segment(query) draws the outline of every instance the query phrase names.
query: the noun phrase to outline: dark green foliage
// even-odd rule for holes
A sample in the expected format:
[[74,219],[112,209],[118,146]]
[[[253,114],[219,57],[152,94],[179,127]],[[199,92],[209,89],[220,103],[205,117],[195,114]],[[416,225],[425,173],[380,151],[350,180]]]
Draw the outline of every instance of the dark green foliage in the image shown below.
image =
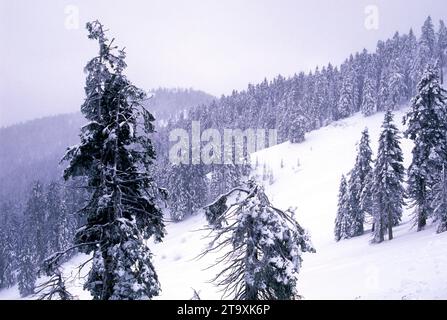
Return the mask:
[[68,151],[65,157],[70,163],[64,174],[65,179],[81,176],[86,177],[91,196],[82,214],[87,223],[76,232],[75,243],[83,253],[93,253],[92,268],[85,286],[96,300],[150,298],[158,294],[160,289],[157,276],[151,262],[151,252],[143,241],[152,237],[160,242],[165,233],[162,213],[158,206],[160,190],[156,187],[150,174],[155,155],[149,136],[153,133],[153,116],[141,105],[146,96],[142,90],[132,85],[122,72],[125,68],[125,52],[113,46],[113,41],[107,39],[102,25],[96,21],[87,24],[89,38],[99,42],[99,55],[91,60],[86,67],[87,77],[85,90],[86,98],[81,110],[89,123],[82,128],[81,143]]

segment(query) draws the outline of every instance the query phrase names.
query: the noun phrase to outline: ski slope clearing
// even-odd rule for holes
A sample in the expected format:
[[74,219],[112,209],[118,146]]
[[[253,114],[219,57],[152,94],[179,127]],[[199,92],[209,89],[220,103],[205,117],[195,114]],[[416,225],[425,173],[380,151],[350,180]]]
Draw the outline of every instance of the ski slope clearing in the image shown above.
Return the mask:
[[[366,119],[359,114],[308,134],[304,143],[298,144],[283,143],[252,155],[253,164],[258,159],[257,175],[262,176],[264,164],[273,172],[273,184],[265,181],[266,191],[274,205],[279,208],[297,207],[297,219],[310,233],[317,253],[304,255],[303,267],[299,275],[298,290],[305,299],[447,299],[447,233],[437,235],[435,226],[430,225],[422,232],[416,232],[411,220],[411,209],[405,209],[403,223],[395,229],[395,239],[381,244],[370,244],[371,236],[368,230],[364,236],[336,243],[333,239],[333,231],[336,212],[339,183],[342,174],[347,174],[355,163],[356,145],[365,127],[369,129],[373,151],[377,151],[380,128],[384,113],[380,113]],[[167,225],[168,234],[161,244],[149,244],[154,254],[154,262],[162,288],[161,295],[156,299],[191,299],[194,289],[198,291],[202,299],[221,299],[221,293],[209,280],[217,273],[217,269],[205,269],[216,260],[211,254],[202,259],[195,259],[207,245],[206,232],[202,230],[206,222],[204,216],[199,214],[181,223]],[[76,266],[89,258],[84,255],[78,255],[64,265],[64,272],[69,278],[68,284],[72,293],[80,299],[91,299],[90,294],[82,290],[82,278],[88,270],[88,265],[78,274]],[[410,164],[412,144],[410,140],[402,139],[402,147],[405,157],[405,167]],[[0,292],[0,299],[19,299],[17,286]],[[402,130],[402,118],[407,109],[396,111],[395,121]]]

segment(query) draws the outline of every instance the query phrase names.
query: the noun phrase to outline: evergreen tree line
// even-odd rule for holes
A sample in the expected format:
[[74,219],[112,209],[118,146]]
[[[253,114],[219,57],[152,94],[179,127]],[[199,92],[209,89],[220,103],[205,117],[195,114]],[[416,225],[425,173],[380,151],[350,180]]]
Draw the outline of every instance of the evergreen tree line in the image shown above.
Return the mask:
[[[36,280],[39,274],[43,274],[41,268],[42,264],[46,257],[63,250],[71,245],[75,231],[81,224],[80,217],[76,214],[84,200],[83,192],[74,184],[67,184],[56,182],[52,182],[45,186],[37,180],[30,188],[28,199],[24,206],[18,206],[10,202],[4,202],[1,206],[0,245],[0,288],[10,287],[17,283],[21,294],[26,296],[35,292]],[[72,252],[64,258],[67,259],[71,257]]]
[[[256,85],[249,84],[247,89],[239,92],[235,91],[229,96],[224,96],[208,104],[199,106],[175,119],[171,119],[167,125],[167,133],[173,128],[187,128],[191,120],[200,121],[202,127],[219,129],[230,128],[246,129],[251,128],[278,129],[278,138],[280,142],[291,140],[301,141],[303,135],[301,131],[307,132],[316,129],[360,111],[366,116],[379,112],[398,108],[402,103],[407,102],[416,94],[416,85],[422,77],[424,71],[429,64],[434,65],[441,71],[441,82],[443,82],[442,67],[446,67],[447,41],[447,29],[442,19],[436,31],[432,19],[428,16],[421,30],[421,35],[418,39],[412,30],[402,35],[396,32],[393,38],[383,41],[379,41],[375,52],[370,53],[366,50],[353,54],[337,68],[330,64],[306,74],[302,72],[286,79],[280,75],[271,81],[266,80]],[[164,145],[165,150],[169,143]]]
[[404,118],[407,128],[403,135],[414,142],[411,165],[406,173],[403,163],[403,155],[400,145],[400,133],[393,121],[392,111],[385,112],[376,160],[373,163],[367,128],[362,134],[355,165],[348,178],[343,176],[340,184],[337,217],[335,223],[335,241],[364,235],[365,218],[369,215],[372,219],[373,242],[378,243],[383,242],[386,234],[389,240],[393,240],[393,228],[401,222],[406,197],[414,211],[414,222],[418,231],[423,230],[430,218],[438,223],[437,233],[447,232],[447,181],[446,177],[447,157],[447,93],[440,84],[440,72],[434,67],[429,65],[417,87],[417,94],[412,100],[411,109]]
[[[412,30],[402,35],[396,33],[393,38],[378,42],[376,52],[370,53],[365,50],[350,56],[339,68],[330,64],[307,74],[303,72],[287,78],[280,75],[271,81],[266,80],[256,85],[250,84],[246,90],[240,92],[236,91],[208,104],[199,106],[169,121],[166,126],[159,128],[154,142],[159,155],[157,163],[158,170],[157,181],[163,187],[181,192],[177,186],[188,184],[193,187],[182,195],[171,199],[171,205],[180,208],[188,208],[186,214],[174,215],[173,220],[180,220],[204,204],[209,197],[196,196],[211,186],[206,187],[209,177],[228,176],[227,181],[222,183],[233,186],[233,176],[237,180],[242,169],[235,166],[206,166],[202,165],[186,166],[172,166],[168,159],[170,143],[168,137],[171,130],[178,128],[183,128],[190,132],[191,121],[199,121],[203,129],[209,128],[218,129],[235,128],[243,130],[250,128],[278,129],[278,142],[290,141],[295,144],[304,141],[306,133],[352,115],[357,112],[369,116],[381,111],[394,110],[411,99],[416,93],[416,86],[421,78],[426,67],[432,63],[439,72],[443,83],[443,69],[446,65],[447,43],[447,28],[442,20],[436,31],[432,19],[428,17],[423,26],[418,39]],[[227,187],[216,192],[210,190],[213,195],[228,191]],[[188,182],[178,182],[181,176],[188,177]],[[361,182],[364,178],[362,172],[360,177],[353,177]]]

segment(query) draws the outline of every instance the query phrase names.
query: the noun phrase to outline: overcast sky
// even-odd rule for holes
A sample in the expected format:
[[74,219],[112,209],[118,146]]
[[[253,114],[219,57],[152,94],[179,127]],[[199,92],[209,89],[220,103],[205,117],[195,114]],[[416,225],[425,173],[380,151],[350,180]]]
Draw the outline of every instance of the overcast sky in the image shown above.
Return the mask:
[[[128,54],[128,76],[136,84],[147,89],[155,87],[190,87],[208,92],[217,96],[246,88],[247,84],[260,82],[264,77],[270,79],[280,73],[286,76],[332,62],[337,65],[351,53],[367,48],[373,50],[378,40],[391,37],[395,31],[407,32],[412,26],[419,35],[421,25],[427,16],[431,15],[436,23],[440,19],[447,19],[447,8],[445,0],[388,0],[380,1],[366,0],[305,0],[133,0],[121,1],[99,0],[68,1],[60,0],[0,0],[0,126],[48,115],[76,111],[83,101],[84,65],[97,51],[96,43],[87,39],[84,26],[87,21],[98,19],[110,30],[110,37],[115,37],[118,45],[125,46]],[[365,28],[365,21],[375,12],[365,10],[371,4],[378,8],[378,29]]]

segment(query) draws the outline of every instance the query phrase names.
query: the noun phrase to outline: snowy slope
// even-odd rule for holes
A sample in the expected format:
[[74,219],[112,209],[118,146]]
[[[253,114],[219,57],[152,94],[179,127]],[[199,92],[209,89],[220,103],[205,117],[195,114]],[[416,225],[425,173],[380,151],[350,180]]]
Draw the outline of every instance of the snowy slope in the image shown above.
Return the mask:
[[[376,150],[383,112],[368,118],[357,115],[308,134],[305,143],[293,145],[286,143],[267,149],[252,156],[259,160],[258,174],[262,172],[263,163],[267,164],[273,172],[276,183],[266,186],[267,192],[275,206],[281,208],[298,207],[297,218],[303,227],[309,230],[317,253],[304,255],[304,264],[299,277],[299,292],[307,299],[407,299],[447,298],[447,234],[437,235],[433,226],[418,234],[413,228],[407,211],[402,224],[395,231],[395,240],[377,245],[369,244],[370,234],[338,243],[332,239],[340,177],[351,169],[355,162],[356,144],[364,128],[369,127],[372,143],[372,150]],[[204,270],[216,257],[209,256],[200,260],[195,259],[207,243],[205,231],[198,231],[206,224],[203,216],[197,215],[181,223],[168,225],[168,235],[161,244],[150,244],[154,254],[154,262],[163,290],[158,299],[190,299],[193,288],[200,292],[202,299],[220,298],[221,294],[208,281],[216,273],[216,269]],[[81,299],[90,299],[88,292],[82,291],[82,279],[72,268],[88,258],[80,254],[65,265],[65,273],[70,276],[72,292]],[[411,141],[401,140],[407,167],[411,158]],[[0,292],[0,298],[10,299],[19,298],[17,287]],[[401,120],[405,110],[396,113],[395,121],[402,129]],[[281,169],[281,159],[284,165]],[[85,268],[80,276],[85,274]]]
[[[284,207],[292,205],[298,207],[297,220],[310,231],[317,254],[306,254],[299,282],[300,293],[309,299],[352,299],[359,298],[388,299],[447,298],[447,234],[437,235],[434,228],[430,227],[424,232],[418,233],[413,229],[410,215],[411,211],[407,210],[402,225],[395,230],[395,240],[378,245],[370,245],[371,234],[367,234],[361,237],[337,243],[333,241],[333,230],[336,211],[339,182],[342,174],[348,173],[354,165],[356,154],[356,145],[364,128],[368,127],[370,133],[372,150],[376,153],[381,124],[384,116],[382,112],[366,119],[359,114],[351,118],[340,121],[318,131],[310,133],[303,144],[293,145],[286,143],[258,153],[260,163],[266,162],[273,170],[276,181],[272,186],[267,187],[268,193],[277,206]],[[411,161],[412,142],[402,138],[402,147],[405,157],[406,168]],[[407,110],[399,110],[395,116],[395,122],[403,131],[402,118]],[[282,158],[285,165],[284,169],[280,168]]]

